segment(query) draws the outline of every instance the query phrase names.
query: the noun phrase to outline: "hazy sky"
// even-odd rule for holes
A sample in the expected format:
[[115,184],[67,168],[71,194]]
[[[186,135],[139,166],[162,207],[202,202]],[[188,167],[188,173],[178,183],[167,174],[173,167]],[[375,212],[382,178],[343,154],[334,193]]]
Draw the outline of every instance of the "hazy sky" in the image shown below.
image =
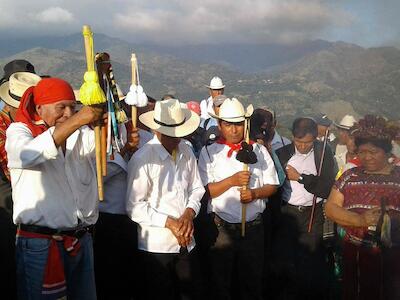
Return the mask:
[[171,45],[207,43],[259,43],[278,42],[287,43],[309,39],[326,39],[332,41],[341,40],[358,44],[363,46],[400,45],[400,19],[398,15],[400,8],[400,0],[339,0],[335,1],[301,0],[143,0],[23,0],[0,0],[0,38],[45,35],[64,35],[80,31],[83,24],[90,24],[94,32],[100,32],[134,42],[148,42],[158,44],[163,43]]

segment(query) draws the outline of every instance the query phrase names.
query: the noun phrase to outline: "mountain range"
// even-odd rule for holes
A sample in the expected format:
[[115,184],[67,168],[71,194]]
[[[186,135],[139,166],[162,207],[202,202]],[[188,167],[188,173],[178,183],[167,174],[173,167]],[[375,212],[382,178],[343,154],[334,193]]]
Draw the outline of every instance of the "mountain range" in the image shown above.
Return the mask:
[[[345,114],[353,114],[359,116],[369,113],[381,114],[388,118],[397,119],[400,108],[400,50],[394,47],[366,48],[342,42],[308,41],[293,45],[211,45],[168,47],[152,45],[138,45],[101,34],[94,34],[95,51],[104,51],[110,53],[115,76],[124,91],[128,89],[130,82],[130,58],[132,51],[138,55],[140,80],[147,94],[159,100],[165,93],[174,94],[183,101],[206,98],[208,92],[205,86],[213,76],[221,76],[226,86],[225,93],[229,96],[234,96],[246,103],[252,103],[255,107],[266,106],[275,110],[282,125],[287,128],[295,117],[301,115],[312,115],[319,112],[327,113],[332,119],[338,120]],[[12,59],[23,58],[32,62],[39,74],[55,76],[67,79],[77,90],[81,84],[86,65],[83,50],[83,41],[80,33],[63,37],[48,37],[19,40],[0,40],[0,67]]]

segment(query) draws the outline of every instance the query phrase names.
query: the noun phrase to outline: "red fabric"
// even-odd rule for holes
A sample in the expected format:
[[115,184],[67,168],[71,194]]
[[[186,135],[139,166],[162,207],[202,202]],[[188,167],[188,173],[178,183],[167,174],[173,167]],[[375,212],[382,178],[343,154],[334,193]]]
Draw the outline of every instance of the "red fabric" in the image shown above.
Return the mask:
[[187,106],[189,110],[190,110],[194,112],[199,115],[201,114],[201,110],[200,105],[198,102],[194,101],[190,101],[186,103]]
[[359,158],[357,156],[355,157],[354,158],[349,160],[348,163],[351,163],[358,167],[361,166],[361,162]]
[[[218,144],[222,144],[227,145],[230,149],[227,154],[227,157],[231,157],[234,151],[236,152],[240,150],[241,148],[241,144],[242,142],[235,144],[229,143],[222,137],[221,137],[216,141]],[[250,145],[255,144],[253,143],[255,142],[250,140]]]
[[7,155],[5,148],[6,136],[6,131],[10,124],[11,124],[11,120],[9,114],[3,110],[0,113],[0,165],[5,175],[8,179],[10,182],[10,175],[9,170],[7,166],[8,162]]
[[57,298],[65,295],[66,287],[65,275],[64,271],[64,267],[60,252],[56,241],[63,241],[63,245],[65,250],[72,256],[76,256],[80,250],[80,246],[79,239],[75,237],[71,236],[48,235],[37,233],[25,231],[18,229],[17,232],[17,236],[28,238],[38,238],[47,239],[51,240],[46,264],[45,268],[43,281],[42,286],[42,294],[49,296],[50,295],[57,295]]
[[[362,167],[356,167],[348,170],[335,182],[335,187],[344,197],[343,208],[356,213],[361,214],[374,207],[380,207],[382,196],[387,198],[386,206],[391,220],[398,220],[400,217],[400,167],[395,166],[389,175],[371,174],[367,174]],[[368,232],[368,228],[364,227],[345,227],[346,231],[349,236],[354,242],[358,242],[369,246],[374,245],[374,241]],[[391,234],[392,242],[398,247],[400,247],[400,226],[399,222],[392,222],[392,236]]]
[[343,247],[343,299],[346,300],[360,299],[367,300],[400,299],[400,248],[394,248],[386,249],[383,251],[379,248],[369,248],[357,246],[345,240]]
[[41,122],[41,124],[36,123],[42,121],[36,110],[36,105],[39,105],[55,103],[64,100],[75,100],[75,96],[72,87],[64,80],[57,78],[44,78],[36,86],[28,88],[23,95],[20,101],[20,105],[17,111],[15,121],[25,123],[31,131],[34,138],[35,137],[47,130],[47,126]]

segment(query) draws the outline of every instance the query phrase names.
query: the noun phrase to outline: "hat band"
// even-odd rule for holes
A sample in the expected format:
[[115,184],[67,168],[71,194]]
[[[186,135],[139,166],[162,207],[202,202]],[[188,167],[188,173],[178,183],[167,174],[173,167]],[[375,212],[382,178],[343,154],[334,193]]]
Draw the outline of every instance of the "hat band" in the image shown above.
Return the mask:
[[186,120],[186,118],[184,118],[182,122],[174,124],[167,124],[157,120],[154,118],[153,117],[154,122],[162,126],[171,127],[177,127],[184,124]]
[[15,100],[19,101],[19,100],[22,98],[18,96],[11,93],[10,90],[8,92],[9,96]]

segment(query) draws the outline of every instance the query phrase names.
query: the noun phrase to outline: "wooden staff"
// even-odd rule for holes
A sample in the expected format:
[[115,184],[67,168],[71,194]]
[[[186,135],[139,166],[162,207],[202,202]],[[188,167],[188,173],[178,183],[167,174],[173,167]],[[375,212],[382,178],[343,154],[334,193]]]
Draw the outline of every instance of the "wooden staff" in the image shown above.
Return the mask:
[[[325,133],[324,140],[323,148],[318,171],[317,175],[318,177],[321,175],[322,171],[322,167],[324,159],[325,153],[326,148],[329,134],[329,129],[327,129]],[[314,220],[316,204],[317,196],[315,195],[314,194],[313,199],[312,208],[309,222],[308,227],[308,233],[311,233]]]
[[[80,90],[81,102],[85,105],[91,105],[100,104],[105,102],[105,97],[103,91],[102,91],[98,81],[98,77],[94,67],[94,62],[93,43],[92,32],[89,26],[85,25],[83,27],[83,33],[87,66],[87,72],[85,73],[84,80],[85,81]],[[97,180],[99,200],[102,201],[104,200],[104,195],[102,169],[101,140],[101,127],[100,122],[97,122],[94,129],[95,133],[95,142],[96,162],[96,166]]]
[[[131,71],[132,85],[138,85],[137,78],[137,61],[136,54],[134,53],[132,53],[131,60]],[[133,128],[136,128],[137,126],[137,109],[136,105],[132,105],[131,108],[131,115]]]
[[[241,224],[241,236],[244,237],[245,235],[246,217],[246,207],[247,209],[246,203],[242,203],[241,206],[242,215]],[[245,141],[248,145],[249,143],[249,119],[246,118],[245,121]],[[249,168],[248,164],[243,164],[243,171],[248,171],[249,169]],[[243,187],[242,185],[242,190],[246,190],[248,188],[245,184]]]

